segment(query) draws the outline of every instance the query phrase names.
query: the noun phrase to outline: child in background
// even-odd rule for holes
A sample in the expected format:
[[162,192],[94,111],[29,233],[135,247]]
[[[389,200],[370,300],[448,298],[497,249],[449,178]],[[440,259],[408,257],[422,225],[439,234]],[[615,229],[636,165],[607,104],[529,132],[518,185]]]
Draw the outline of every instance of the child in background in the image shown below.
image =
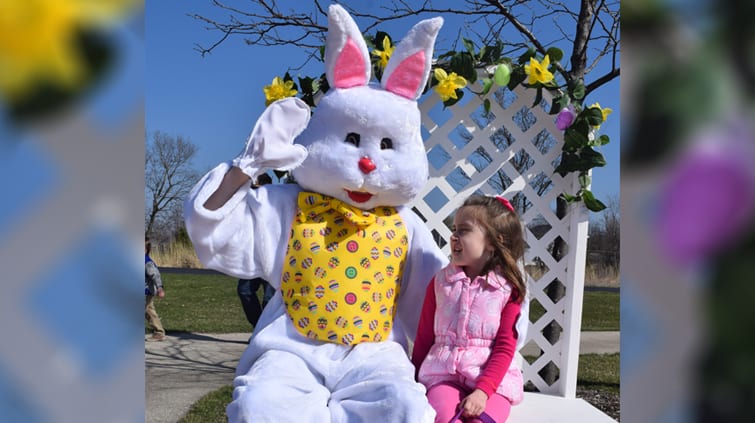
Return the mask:
[[517,215],[509,201],[501,197],[470,196],[456,212],[450,244],[452,249],[451,264],[437,273],[427,288],[411,360],[418,372],[418,381],[426,386],[429,401],[436,411],[436,422],[446,423],[461,418],[468,422],[505,422],[510,412],[511,405],[520,402],[523,396],[523,383],[521,371],[513,361],[518,335],[515,327],[526,292],[525,282],[517,262],[522,259],[525,246],[522,227]]
[[165,294],[159,269],[149,255],[151,248],[151,243],[149,238],[145,236],[145,316],[149,325],[154,331],[152,336],[146,340],[151,341],[162,341],[165,337],[165,332],[155,308],[154,303],[154,298],[156,294],[159,298],[164,298]]

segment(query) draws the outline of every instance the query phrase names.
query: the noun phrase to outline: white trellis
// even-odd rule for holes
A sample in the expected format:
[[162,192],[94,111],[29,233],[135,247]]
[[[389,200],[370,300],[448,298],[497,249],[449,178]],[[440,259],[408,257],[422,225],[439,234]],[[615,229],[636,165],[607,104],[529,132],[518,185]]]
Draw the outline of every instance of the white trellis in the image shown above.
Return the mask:
[[[544,313],[529,325],[525,349],[541,352],[533,359],[521,360],[525,383],[531,383],[540,394],[527,393],[522,404],[549,403],[559,398],[573,400],[576,392],[588,223],[588,213],[582,203],[572,204],[566,217],[559,219],[555,212],[556,197],[562,192],[575,193],[579,187],[576,174],[563,177],[553,172],[561,152],[562,133],[556,128],[554,116],[548,114],[550,96],[544,91],[542,101],[534,107],[536,90],[521,88],[513,92],[501,89],[487,93],[491,105],[489,113],[484,111],[483,99],[468,91],[462,101],[444,110],[437,94],[427,95],[420,104],[426,149],[430,163],[430,179],[424,190],[411,205],[424,218],[445,253],[449,253],[450,230],[444,221],[458,208],[465,198],[474,193],[505,196],[527,211],[521,216],[526,228],[526,241],[529,247],[525,255],[531,310],[544,309]],[[568,404],[568,408],[592,408],[586,413],[576,412],[573,416],[594,421],[611,420],[582,400]],[[564,297],[554,303],[545,292],[552,283],[563,283],[566,292]],[[548,248],[559,236],[568,247],[561,259],[556,261]],[[552,345],[543,335],[543,329],[551,323],[562,329],[559,339]],[[556,381],[549,385],[541,376],[545,366],[556,366],[558,370]],[[549,189],[538,189],[537,180],[551,181]],[[555,421],[570,421],[562,414]],[[556,409],[548,411],[554,415],[563,412]],[[541,418],[530,415],[531,422]]]

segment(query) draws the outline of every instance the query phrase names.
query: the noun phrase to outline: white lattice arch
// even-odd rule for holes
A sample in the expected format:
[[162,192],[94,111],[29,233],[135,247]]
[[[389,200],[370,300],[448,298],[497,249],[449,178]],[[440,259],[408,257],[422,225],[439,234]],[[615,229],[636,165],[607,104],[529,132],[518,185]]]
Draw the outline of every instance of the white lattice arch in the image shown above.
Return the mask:
[[[575,175],[563,177],[553,172],[561,152],[562,132],[556,129],[554,116],[548,114],[550,98],[545,91],[542,102],[534,107],[536,90],[521,88],[513,92],[506,90],[491,91],[483,99],[468,91],[462,101],[444,110],[438,96],[433,93],[425,96],[421,103],[426,150],[430,161],[430,179],[422,193],[411,205],[426,221],[445,253],[449,253],[450,230],[444,222],[470,194],[502,195],[519,200],[515,204],[529,204],[521,219],[527,227],[526,238],[529,247],[525,255],[525,263],[538,263],[540,272],[527,271],[530,302],[541,306],[545,313],[530,323],[525,343],[527,350],[540,350],[541,354],[532,361],[522,360],[524,379],[534,385],[540,394],[527,393],[525,403],[547,402],[558,398],[575,399],[588,223],[588,214],[582,203],[571,205],[565,219],[558,219],[555,212],[556,197],[563,192],[575,193],[579,185]],[[554,304],[545,292],[549,284],[561,282],[566,288],[566,295]],[[553,345],[544,338],[542,330],[553,321],[562,329],[561,337]],[[565,242],[568,250],[561,260],[556,261],[548,248],[558,236]],[[558,367],[558,379],[550,385],[539,375],[548,362]],[[541,192],[532,187],[537,178],[551,180],[551,188]],[[593,409],[586,414],[575,414],[593,421],[603,421],[600,413]],[[514,159],[530,156],[526,166],[514,165]],[[483,101],[489,99],[491,116],[484,112]],[[537,146],[534,141],[538,137],[547,141]],[[524,421],[535,421],[536,417],[529,415]],[[580,400],[577,408],[590,405]]]

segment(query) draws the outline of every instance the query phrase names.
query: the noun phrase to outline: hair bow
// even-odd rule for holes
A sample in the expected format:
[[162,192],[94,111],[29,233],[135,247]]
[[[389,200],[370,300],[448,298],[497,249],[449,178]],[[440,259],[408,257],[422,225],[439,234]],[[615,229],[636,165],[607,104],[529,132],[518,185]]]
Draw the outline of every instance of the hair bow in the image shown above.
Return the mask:
[[514,208],[510,201],[505,198],[501,196],[497,196],[495,197],[502,205],[513,213],[516,213]]

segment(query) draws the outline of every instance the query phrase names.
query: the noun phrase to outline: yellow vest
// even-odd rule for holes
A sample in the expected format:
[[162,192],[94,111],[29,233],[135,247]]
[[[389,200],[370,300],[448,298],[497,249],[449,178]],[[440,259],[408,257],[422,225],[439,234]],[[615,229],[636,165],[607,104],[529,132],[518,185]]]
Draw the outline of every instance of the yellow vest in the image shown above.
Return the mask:
[[364,342],[376,342],[386,339],[392,328],[396,300],[399,293],[399,283],[408,248],[408,236],[402,219],[393,207],[380,207],[366,212],[331,197],[309,192],[301,192],[298,197],[298,207],[291,231],[282,272],[281,289],[287,312],[294,326],[303,336],[317,340],[348,345]]

